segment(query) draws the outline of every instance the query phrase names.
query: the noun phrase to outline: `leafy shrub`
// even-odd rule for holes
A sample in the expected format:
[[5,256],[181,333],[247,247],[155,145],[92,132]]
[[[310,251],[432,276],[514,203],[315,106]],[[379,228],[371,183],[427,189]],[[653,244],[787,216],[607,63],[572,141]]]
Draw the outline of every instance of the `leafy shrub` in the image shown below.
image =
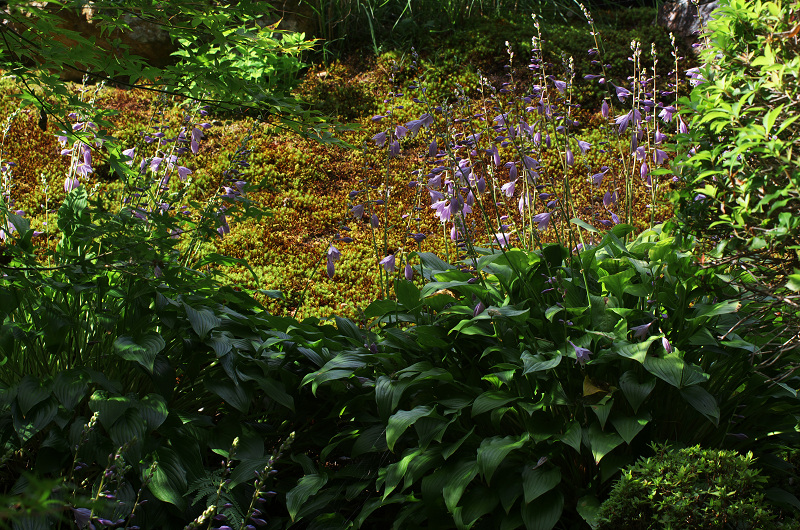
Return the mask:
[[[326,391],[345,400],[336,418],[348,426],[321,451],[317,474],[326,481],[309,500],[347,489],[364,508],[350,513],[358,525],[373,524],[475,528],[551,527],[574,524],[578,513],[590,521],[600,493],[619,469],[644,454],[650,441],[731,443],[766,452],[777,441],[797,440],[797,390],[756,369],[750,353],[758,336],[732,336],[731,327],[756,317],[759,306],[745,302],[721,275],[696,269],[683,243],[659,228],[646,232],[627,245],[620,242],[629,228],[619,224],[598,244],[570,262],[565,248],[552,244],[540,252],[488,251],[478,259],[473,275],[427,254],[419,254],[428,283],[421,290],[405,280],[395,280],[396,300],[378,300],[363,315],[383,327],[371,351],[343,353],[303,379],[316,393]],[[296,516],[322,522],[331,510],[320,505]],[[377,498],[359,492],[375,490],[382,493]],[[378,465],[376,474],[358,471]],[[728,437],[730,424],[739,431]]]
[[671,528],[728,528],[745,529],[776,528],[775,517],[765,508],[763,488],[767,481],[753,466],[753,454],[740,455],[733,451],[702,449],[698,446],[681,449],[660,446],[655,448],[656,455],[640,461],[624,470],[621,477],[614,487],[609,498],[601,505],[596,530],[641,530]]
[[795,214],[800,208],[800,172],[790,153],[797,149],[800,127],[798,108],[788,102],[797,100],[800,71],[800,50],[796,36],[797,14],[791,5],[778,2],[754,2],[732,0],[723,4],[708,23],[702,68],[691,73],[696,88],[682,103],[694,115],[681,149],[692,155],[681,164],[687,185],[679,196],[679,216],[691,229],[707,237],[717,245],[717,255],[740,256],[739,264],[768,284],[781,284],[800,264],[800,218]]

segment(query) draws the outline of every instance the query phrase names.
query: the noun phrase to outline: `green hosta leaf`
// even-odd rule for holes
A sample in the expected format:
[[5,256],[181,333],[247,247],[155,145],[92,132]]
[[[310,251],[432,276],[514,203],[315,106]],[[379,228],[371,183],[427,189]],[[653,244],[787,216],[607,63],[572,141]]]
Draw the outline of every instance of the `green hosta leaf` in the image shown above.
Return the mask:
[[186,495],[187,491],[187,472],[176,452],[171,449],[162,446],[156,452],[155,460],[157,465],[151,481],[148,486],[149,489],[158,500],[172,504],[181,510],[185,510],[187,503]]
[[631,280],[637,273],[631,269],[626,269],[618,273],[599,278],[599,282],[604,285],[605,288],[618,299],[622,300],[625,292],[625,288],[631,284]]
[[608,399],[604,398],[603,402],[592,405],[591,404],[591,408],[596,415],[600,423],[601,428],[605,428],[606,422],[613,406],[613,399]]
[[31,375],[27,375],[22,378],[17,386],[17,401],[20,411],[23,415],[27,415],[30,410],[36,405],[47,399],[51,394],[51,385],[44,384]]
[[579,514],[593,529],[599,524],[598,515],[601,503],[597,498],[591,495],[587,495],[579,499],[577,505],[577,510]]
[[708,379],[709,376],[696,367],[688,364],[680,357],[677,351],[672,352],[659,357],[649,356],[645,359],[644,366],[649,372],[675,387],[680,389],[689,386],[704,382]]
[[734,313],[738,311],[741,306],[741,302],[737,301],[727,301],[714,304],[697,304],[694,308],[693,317],[687,320],[693,321],[720,315]]
[[90,378],[89,374],[82,370],[78,369],[70,369],[59,372],[54,379],[53,388],[53,393],[61,404],[69,411],[73,410],[87,394],[89,387]]
[[130,398],[122,396],[109,396],[108,392],[98,390],[94,392],[90,399],[89,403],[90,411],[99,413],[98,419],[106,429],[110,429],[111,427],[125,411],[134,406],[135,402]]
[[362,345],[364,342],[363,334],[356,324],[346,318],[336,316],[335,321],[339,332],[351,339],[354,344],[358,345]]
[[287,493],[286,498],[287,509],[293,522],[301,507],[327,483],[327,476],[318,474],[304,475],[295,487]]
[[383,497],[384,499],[390,495],[399,484],[404,477],[411,461],[423,452],[423,450],[418,448],[406,451],[403,457],[397,462],[387,466],[384,482],[384,492]]
[[649,412],[643,412],[634,416],[613,415],[611,418],[611,423],[627,444],[630,444],[633,439],[647,424],[651,419]]
[[420,290],[411,281],[397,279],[394,283],[395,292],[397,296],[397,301],[408,311],[412,311],[421,305]]
[[561,482],[561,472],[559,468],[551,466],[547,464],[541,465],[536,464],[527,466],[522,475],[524,496],[526,505],[556,487]]
[[448,468],[447,484],[442,490],[446,506],[449,512],[453,512],[458,504],[466,488],[478,473],[479,467],[476,461],[464,461],[459,463],[453,468]]
[[148,431],[154,431],[160,427],[166,419],[169,413],[166,401],[161,395],[152,393],[143,397],[136,406],[139,413],[146,423]]
[[491,390],[485,392],[476,398],[472,408],[471,416],[474,417],[485,412],[493,410],[517,399],[517,398],[502,390]]
[[205,343],[213,349],[217,358],[220,358],[230,352],[233,347],[233,343],[230,337],[222,334],[212,335],[212,336],[205,340]]
[[230,476],[232,486],[245,483],[252,483],[256,471],[263,471],[266,467],[270,457],[266,456],[255,458],[244,458],[238,451],[236,456],[239,461],[235,466]]
[[481,484],[475,484],[466,494],[463,498],[462,506],[457,506],[453,513],[453,518],[457,528],[467,530],[473,527],[480,518],[492,512],[499,502],[499,498],[493,488],[489,488]]
[[109,434],[112,441],[116,447],[120,447],[127,443],[136,443],[141,444],[144,440],[147,427],[146,422],[135,408],[128,408],[120,417],[109,429]]
[[565,310],[562,306],[550,306],[552,307],[548,307],[545,311],[545,317],[546,317],[548,321],[552,322],[555,315]]
[[223,399],[226,403],[243,413],[246,413],[250,404],[250,400],[242,386],[235,384],[228,379],[212,380],[210,377],[205,379],[205,385],[208,390]]
[[597,464],[609,453],[623,442],[622,438],[614,432],[603,432],[599,425],[593,423],[589,429],[587,434],[591,450]]
[[542,356],[539,355],[535,356],[528,354],[523,354],[522,358],[524,365],[524,369],[521,375],[525,375],[529,373],[548,370],[554,368],[559,365],[563,357],[563,356],[555,352],[556,356],[547,360],[543,360]]
[[402,410],[392,415],[389,419],[386,431],[386,438],[388,449],[393,450],[394,445],[399,438],[405,431],[408,427],[415,423],[418,419],[428,416],[434,412],[433,407],[420,405],[411,410]]
[[441,453],[444,460],[446,460],[452,456],[475,431],[474,425],[468,432],[457,441],[451,444],[445,449]]
[[570,219],[570,223],[574,224],[590,232],[595,233],[599,233],[599,231],[594,227],[582,220],[577,218]]
[[495,471],[502,461],[507,457],[510,452],[523,447],[527,442],[530,436],[526,433],[520,436],[495,437],[484,439],[477,451],[477,461],[481,472],[487,483],[491,484],[491,479]]
[[286,392],[283,384],[268,377],[258,377],[256,382],[261,390],[263,390],[269,398],[281,405],[293,411],[295,410],[294,400],[293,396]]
[[580,447],[582,439],[582,430],[580,424],[577,420],[572,420],[564,434],[559,437],[560,441],[573,448],[575,451],[580,452]]
[[615,353],[623,357],[633,359],[643,364],[644,363],[649,349],[652,343],[661,337],[656,336],[652,336],[641,342],[636,343],[632,343],[622,340],[615,342],[612,346],[611,350]]
[[622,374],[619,381],[619,384],[626,398],[636,413],[644,401],[645,401],[655,387],[656,383],[655,378],[649,377],[644,382],[640,383],[637,378],[635,371],[629,370]]
[[704,416],[716,425],[718,425],[720,417],[720,413],[719,406],[713,396],[707,391],[699,385],[695,385],[680,389],[681,396],[693,407]]
[[521,511],[526,530],[552,530],[562,516],[564,501],[562,493],[558,491],[553,490],[546,493],[530,503],[523,505]]
[[786,285],[788,289],[796,292],[800,291],[800,274],[793,274],[788,276],[788,281]]
[[152,373],[156,355],[163,350],[166,344],[164,340],[158,332],[150,331],[137,338],[126,336],[120,336],[114,342],[114,347],[117,354],[124,359],[136,362]]
[[190,324],[195,332],[201,340],[205,340],[206,336],[214,329],[215,329],[221,325],[221,321],[210,309],[204,308],[197,310],[187,304],[183,304]]

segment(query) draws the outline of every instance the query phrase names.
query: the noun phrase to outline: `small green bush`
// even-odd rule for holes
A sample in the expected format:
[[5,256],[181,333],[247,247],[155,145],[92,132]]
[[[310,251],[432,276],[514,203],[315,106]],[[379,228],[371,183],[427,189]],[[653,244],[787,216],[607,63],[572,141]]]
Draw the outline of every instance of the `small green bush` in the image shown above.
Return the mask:
[[642,460],[625,470],[606,501],[601,506],[597,530],[612,529],[638,530],[672,528],[725,528],[748,529],[774,527],[775,517],[764,506],[764,495],[761,490],[767,479],[759,475],[759,470],[752,467],[754,461],[752,453],[741,455],[733,451],[703,449],[697,446],[676,450],[658,445],[655,456]]

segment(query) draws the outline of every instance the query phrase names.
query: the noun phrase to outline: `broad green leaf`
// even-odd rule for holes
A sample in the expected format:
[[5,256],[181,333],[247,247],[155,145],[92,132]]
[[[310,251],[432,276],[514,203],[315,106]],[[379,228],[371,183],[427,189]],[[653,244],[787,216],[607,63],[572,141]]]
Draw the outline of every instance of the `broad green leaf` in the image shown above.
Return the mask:
[[788,276],[788,281],[786,285],[788,289],[796,292],[800,291],[800,274],[793,274]]
[[626,398],[636,413],[644,401],[645,401],[655,387],[656,381],[653,377],[648,377],[645,381],[640,383],[634,370],[629,370],[622,374],[619,381],[619,384]]
[[574,224],[590,232],[595,233],[599,233],[599,231],[595,228],[589,224],[582,220],[578,218],[574,218],[570,220],[570,224]]
[[295,410],[294,399],[292,395],[286,392],[283,384],[267,376],[256,378],[256,382],[261,390],[263,390],[268,397],[283,406],[293,411]]
[[472,408],[471,416],[474,417],[485,412],[493,410],[517,399],[517,398],[502,390],[491,390],[485,392],[476,398]]
[[239,385],[235,384],[227,378],[214,380],[210,377],[205,379],[205,385],[208,390],[223,399],[226,403],[243,413],[246,413],[250,405],[250,401],[244,389]]
[[624,340],[616,341],[612,346],[611,350],[615,353],[623,357],[633,359],[643,364],[644,363],[649,349],[653,342],[660,338],[657,336],[652,336],[641,342],[635,343],[630,343]]
[[169,413],[166,401],[161,395],[152,393],[143,397],[136,405],[137,410],[146,423],[148,431],[156,431],[166,419]]
[[338,329],[340,333],[353,340],[354,344],[361,345],[364,343],[364,338],[362,333],[358,326],[349,319],[337,316],[336,315],[335,320]]
[[587,495],[578,499],[577,510],[579,514],[590,526],[591,528],[595,528],[599,524],[598,515],[601,503],[597,498],[591,495]]
[[713,304],[698,304],[694,307],[693,316],[687,320],[693,321],[720,315],[733,313],[737,312],[742,305],[740,301],[734,301],[726,301]]
[[561,517],[563,510],[564,501],[562,493],[556,490],[551,490],[533,501],[522,506],[521,511],[526,530],[552,530],[558,522]]
[[649,372],[675,387],[680,389],[689,386],[704,382],[708,379],[708,375],[704,373],[697,367],[686,363],[675,350],[671,353],[664,353],[661,357],[649,356],[645,359],[644,366]]
[[105,428],[109,429],[126,410],[134,406],[135,402],[131,398],[120,396],[110,396],[107,392],[98,390],[94,392],[90,399],[89,404],[90,410],[98,413],[98,418]]
[[625,288],[631,284],[631,279],[636,274],[634,270],[630,269],[626,269],[616,274],[606,276],[599,278],[599,282],[604,285],[608,291],[620,300],[622,300],[625,292]]
[[418,448],[414,448],[406,451],[404,455],[399,461],[387,466],[384,482],[384,490],[383,497],[384,499],[390,495],[399,484],[404,477],[408,468],[410,462],[424,451]]
[[587,434],[591,450],[596,463],[599,464],[603,457],[604,457],[623,442],[622,438],[614,432],[604,432],[597,423],[593,423],[590,427]]
[[476,461],[464,461],[459,463],[453,468],[448,468],[447,484],[442,490],[442,492],[448,511],[452,513],[458,504],[466,488],[478,473],[479,467]]
[[454,510],[453,517],[457,527],[467,530],[471,528],[482,517],[490,513],[495,509],[499,502],[499,498],[494,488],[489,488],[482,484],[476,484],[463,496],[462,506],[459,506]]
[[109,434],[112,441],[116,447],[121,447],[127,443],[133,444],[135,441],[138,445],[144,442],[147,425],[145,421],[135,408],[128,408],[114,423],[109,430]]
[[604,429],[607,420],[613,406],[613,399],[609,399],[606,397],[599,403],[590,406],[592,410],[595,413],[600,423],[600,427]]
[[189,321],[192,328],[201,340],[204,340],[210,332],[220,326],[221,322],[220,318],[207,308],[203,308],[198,310],[184,303],[183,306],[184,307]]
[[89,374],[82,370],[78,369],[69,369],[64,371],[59,372],[54,379],[53,388],[53,393],[62,405],[69,411],[73,410],[88,393],[90,379]]
[[611,422],[614,427],[627,444],[630,444],[633,439],[647,424],[651,419],[649,412],[643,412],[634,416],[630,416],[619,414],[612,415]]
[[318,474],[304,475],[295,487],[286,494],[286,507],[293,522],[301,507],[327,483],[327,476]]
[[545,316],[549,322],[553,322],[554,316],[560,312],[564,311],[563,306],[553,305],[555,306],[548,307],[545,311]]
[[25,415],[36,405],[47,399],[51,394],[51,385],[42,383],[36,378],[31,375],[25,375],[20,381],[17,387],[17,402],[21,413]]
[[187,491],[187,472],[176,452],[169,448],[161,446],[157,449],[155,457],[157,464],[151,481],[148,486],[149,489],[157,499],[175,505],[180,511],[185,510],[187,503],[186,495]]
[[718,425],[720,417],[719,405],[711,394],[699,385],[693,385],[680,390],[681,395],[691,406],[716,425]]
[[411,410],[402,410],[392,415],[389,419],[386,431],[386,439],[389,449],[393,450],[394,445],[407,428],[413,424],[419,419],[423,417],[428,416],[434,412],[433,407],[420,405]]
[[525,375],[529,373],[548,370],[554,368],[559,365],[564,355],[557,354],[559,352],[555,352],[557,355],[549,360],[542,360],[541,355],[533,356],[524,354],[522,358],[524,365],[524,369],[521,375]]
[[518,436],[507,436],[502,438],[498,436],[484,439],[477,451],[477,461],[481,472],[487,484],[491,484],[491,479],[495,471],[502,461],[507,457],[510,452],[525,446],[529,438],[528,433]]
[[166,345],[164,340],[158,332],[150,331],[136,338],[128,336],[120,336],[114,342],[115,353],[124,359],[137,362],[152,374],[156,355],[162,351]]
[[561,482],[561,472],[559,468],[546,464],[537,467],[537,464],[528,465],[522,475],[523,481],[523,486],[525,503],[527,504],[538,498],[542,495],[556,487]]
[[468,432],[457,441],[450,445],[442,451],[442,457],[446,460],[452,456],[475,431],[474,425]]
[[567,429],[564,434],[559,437],[560,441],[573,448],[575,451],[580,452],[580,448],[582,437],[582,430],[580,424],[577,420],[572,420],[568,425]]
[[394,283],[395,292],[397,297],[397,301],[408,311],[412,311],[421,305],[420,294],[420,290],[410,281],[402,279],[397,279]]
[[255,472],[259,472],[264,471],[270,459],[269,455],[255,458],[240,458],[242,455],[237,451],[236,456],[238,461],[234,467],[230,475],[231,485],[233,486],[245,483],[252,483]]

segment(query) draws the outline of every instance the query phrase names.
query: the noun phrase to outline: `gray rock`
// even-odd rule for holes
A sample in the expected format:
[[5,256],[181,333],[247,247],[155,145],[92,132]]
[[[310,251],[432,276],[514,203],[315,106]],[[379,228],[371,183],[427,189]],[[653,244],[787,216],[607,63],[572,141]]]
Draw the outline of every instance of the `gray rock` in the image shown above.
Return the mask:
[[674,0],[665,2],[660,8],[657,19],[657,24],[664,27],[679,37],[683,38],[688,45],[697,41],[701,31],[701,25],[700,20],[708,20],[713,12],[718,6],[718,0],[701,0],[698,6],[690,0]]

